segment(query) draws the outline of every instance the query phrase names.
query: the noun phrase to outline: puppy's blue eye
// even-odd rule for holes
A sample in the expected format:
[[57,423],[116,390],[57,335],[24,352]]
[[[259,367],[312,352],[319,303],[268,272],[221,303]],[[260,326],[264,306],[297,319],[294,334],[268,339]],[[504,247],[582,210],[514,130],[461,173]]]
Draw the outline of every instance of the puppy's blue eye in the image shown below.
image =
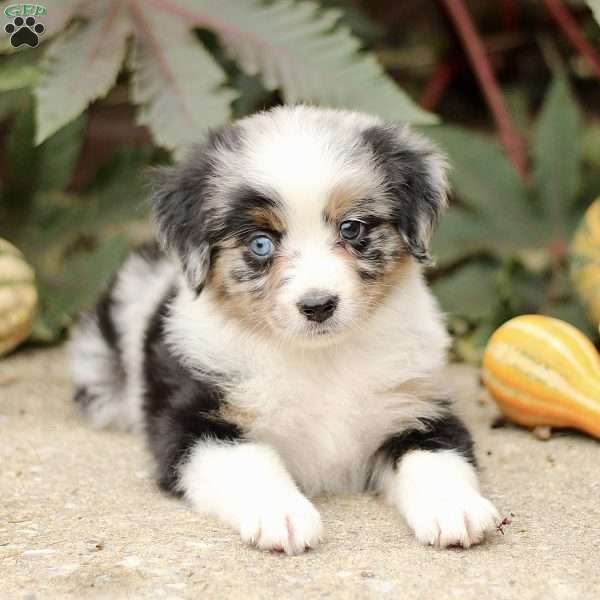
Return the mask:
[[348,220],[341,223],[340,228],[340,234],[343,239],[349,241],[354,241],[360,238],[364,230],[364,226],[362,222],[355,220]]
[[251,251],[256,257],[264,259],[270,257],[273,253],[275,248],[272,240],[268,237],[264,235],[259,235],[250,240],[249,247]]

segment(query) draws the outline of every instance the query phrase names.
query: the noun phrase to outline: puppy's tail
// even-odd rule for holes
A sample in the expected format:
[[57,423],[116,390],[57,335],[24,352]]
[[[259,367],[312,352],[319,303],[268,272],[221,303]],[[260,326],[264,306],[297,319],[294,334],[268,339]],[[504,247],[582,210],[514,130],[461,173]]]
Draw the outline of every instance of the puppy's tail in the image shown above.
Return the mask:
[[130,429],[132,425],[127,419],[125,398],[126,376],[122,361],[119,336],[114,318],[114,292],[115,282],[113,282],[100,299],[94,310],[82,316],[72,336],[67,348],[68,359],[75,386],[74,399],[84,417],[95,427],[100,428],[112,426],[121,429]]
[[143,416],[143,389],[144,342],[149,321],[168,290],[172,287],[179,276],[179,268],[175,262],[163,254],[156,243],[150,242],[139,248],[127,258],[100,299],[93,311],[83,316],[73,334],[68,347],[68,355],[72,374],[75,384],[75,400],[84,416],[96,427],[113,427],[124,430],[138,430],[142,428]]

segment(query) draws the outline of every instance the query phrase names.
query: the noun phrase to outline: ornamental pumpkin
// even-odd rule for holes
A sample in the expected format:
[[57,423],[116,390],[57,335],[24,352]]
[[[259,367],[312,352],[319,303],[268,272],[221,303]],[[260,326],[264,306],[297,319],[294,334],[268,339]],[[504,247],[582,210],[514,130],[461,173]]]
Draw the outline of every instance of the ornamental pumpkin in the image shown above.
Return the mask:
[[600,323],[600,199],[596,199],[589,207],[575,233],[570,249],[571,275],[575,290],[594,326]]
[[494,332],[484,352],[482,374],[484,384],[508,419],[528,427],[548,426],[577,428],[600,439],[600,359],[594,346],[578,329],[558,319],[540,315],[524,315],[511,319]]
[[11,244],[0,238],[0,356],[11,351],[29,335],[34,318],[37,301],[37,294],[33,269],[26,263],[22,254]]

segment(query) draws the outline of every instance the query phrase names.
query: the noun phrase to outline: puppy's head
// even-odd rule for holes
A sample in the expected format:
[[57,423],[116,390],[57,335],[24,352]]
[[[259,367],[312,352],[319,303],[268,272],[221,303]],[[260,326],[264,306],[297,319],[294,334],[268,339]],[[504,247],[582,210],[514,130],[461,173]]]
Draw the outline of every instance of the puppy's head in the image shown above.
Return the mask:
[[195,149],[184,164],[157,172],[152,199],[156,224],[164,244],[177,253],[189,284],[198,293],[213,293],[226,313],[253,328],[305,345],[330,343],[360,327],[391,289],[402,284],[402,275],[409,261],[429,262],[428,244],[432,229],[446,201],[445,161],[434,147],[404,126],[388,125],[368,115],[300,106],[279,108],[244,119],[211,135],[205,144]]

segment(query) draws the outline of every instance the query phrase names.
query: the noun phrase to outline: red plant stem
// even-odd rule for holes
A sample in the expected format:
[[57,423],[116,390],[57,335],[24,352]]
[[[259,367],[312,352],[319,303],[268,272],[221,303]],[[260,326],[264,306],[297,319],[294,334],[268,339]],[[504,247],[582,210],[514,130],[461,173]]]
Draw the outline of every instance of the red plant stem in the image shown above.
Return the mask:
[[431,111],[435,110],[445,91],[457,72],[460,61],[454,57],[445,57],[436,66],[434,71],[427,84],[420,98],[420,105],[426,110]]
[[506,105],[495,78],[482,41],[475,27],[470,14],[463,0],[442,0],[462,42],[465,51],[479,81],[487,103],[492,113],[499,132],[500,139],[509,157],[522,179],[527,182],[528,178],[526,150],[518,132],[514,126]]
[[600,79],[600,57],[593,47],[587,41],[582,34],[575,19],[572,15],[560,0],[544,0],[545,5],[552,18],[555,20],[573,47],[588,61],[596,76]]

